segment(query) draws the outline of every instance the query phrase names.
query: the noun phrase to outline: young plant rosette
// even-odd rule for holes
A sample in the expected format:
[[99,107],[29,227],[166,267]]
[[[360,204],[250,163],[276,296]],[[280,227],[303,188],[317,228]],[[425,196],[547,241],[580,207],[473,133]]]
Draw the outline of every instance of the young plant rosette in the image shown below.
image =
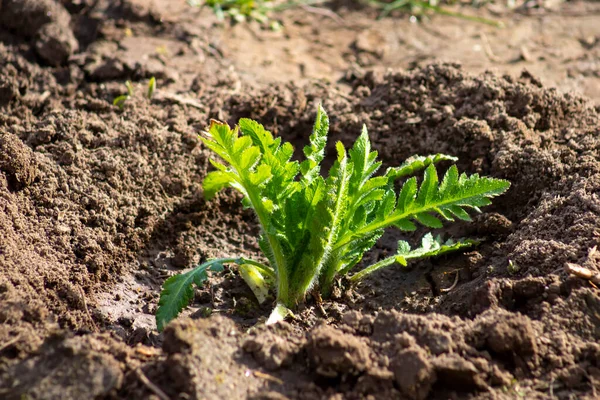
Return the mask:
[[[492,203],[490,199],[505,192],[511,184],[505,180],[460,173],[454,164],[448,169],[440,183],[435,164],[441,161],[455,162],[457,158],[442,154],[412,157],[399,166],[388,168],[383,175],[375,175],[382,165],[377,159],[377,152],[372,150],[366,127],[348,152],[341,142],[336,143],[337,157],[326,177],[321,175],[321,163],[324,159],[329,123],[326,112],[319,106],[309,145],[304,148],[304,162],[292,161],[293,145],[275,137],[254,120],[242,119],[233,130],[226,124],[213,121],[201,141],[221,159],[209,161],[215,168],[203,181],[204,196],[209,201],[222,189],[230,187],[242,193],[244,206],[252,208],[261,227],[260,246],[267,262],[260,262],[239,257],[210,260],[185,273],[170,277],[164,284],[156,315],[157,326],[160,331],[189,304],[193,297],[193,285],[201,286],[208,277],[207,271],[222,271],[225,263],[237,263],[240,274],[262,304],[274,288],[276,296],[275,307],[267,323],[273,323],[282,319],[313,291],[324,297],[328,296],[335,279],[349,274],[383,234],[385,229],[393,227],[402,231],[414,231],[417,223],[429,228],[441,228],[444,221],[471,220],[469,213]],[[366,266],[349,277],[350,282],[357,282],[377,270],[396,263],[406,266],[408,260],[430,257],[472,246],[475,242],[471,240],[445,241],[428,233],[423,237],[421,247],[412,249],[406,241],[399,241],[397,254]],[[420,186],[414,175],[424,170]]]

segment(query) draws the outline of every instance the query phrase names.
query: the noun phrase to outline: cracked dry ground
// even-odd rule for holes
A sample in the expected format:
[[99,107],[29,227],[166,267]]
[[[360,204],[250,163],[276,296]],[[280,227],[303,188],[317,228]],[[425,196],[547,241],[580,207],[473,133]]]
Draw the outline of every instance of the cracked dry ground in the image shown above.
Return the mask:
[[[181,59],[195,48],[209,48],[209,37],[192,34],[173,21],[161,22],[142,2],[30,1],[3,0],[0,5],[0,395],[1,399],[205,399],[244,398],[267,399],[430,399],[596,398],[600,385],[600,298],[598,288],[563,271],[568,261],[598,272],[600,255],[595,249],[600,237],[600,152],[598,107],[586,98],[549,89],[528,73],[513,78],[491,73],[473,75],[456,64],[432,63],[408,71],[397,69],[384,74],[354,67],[339,84],[316,81],[269,84],[249,80],[232,68],[215,69],[220,64],[207,52],[205,68],[189,76],[187,66],[173,70],[161,67],[160,56],[136,61],[126,52],[108,58],[106,48],[121,52],[129,36],[118,36],[124,28],[167,45],[178,43]],[[233,191],[205,203],[200,183],[209,168],[208,153],[196,137],[211,117],[234,123],[240,117],[254,118],[298,147],[306,142],[319,101],[331,114],[331,145],[338,140],[351,144],[364,122],[386,166],[395,164],[413,154],[446,153],[458,156],[460,169],[511,180],[511,190],[471,224],[459,224],[443,230],[443,234],[484,238],[475,250],[382,271],[354,290],[342,290],[324,304],[326,317],[310,302],[298,312],[299,318],[271,328],[262,325],[270,304],[261,307],[233,269],[211,277],[209,286],[197,290],[193,306],[159,336],[152,322],[160,286],[167,275],[216,255],[258,255],[256,221]],[[393,252],[400,234],[390,231],[367,256],[365,262],[375,261]],[[137,93],[121,110],[111,105],[127,78],[136,80]],[[152,102],[143,97],[145,79],[157,75],[160,86]],[[416,243],[422,231],[407,237]]]

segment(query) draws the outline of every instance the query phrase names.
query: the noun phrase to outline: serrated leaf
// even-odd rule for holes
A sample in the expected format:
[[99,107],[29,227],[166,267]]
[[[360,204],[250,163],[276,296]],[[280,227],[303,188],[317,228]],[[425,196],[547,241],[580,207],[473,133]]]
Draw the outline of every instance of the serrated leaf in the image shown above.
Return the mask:
[[324,157],[324,153],[327,140],[327,136],[329,128],[329,119],[324,109],[319,104],[312,134],[309,136],[310,144],[304,148],[304,153],[306,160],[301,163],[300,170],[304,180],[307,182],[311,182],[320,173],[320,164]]
[[411,232],[416,230],[417,229],[414,223],[413,223],[408,219],[403,219],[395,222],[393,225],[394,226],[401,230]]
[[455,242],[450,240],[443,242],[440,236],[434,238],[432,234],[428,233],[422,238],[421,246],[415,249],[411,249],[409,243],[405,241],[399,241],[397,253],[361,270],[349,279],[353,282],[358,282],[366,276],[372,273],[395,263],[397,263],[403,266],[407,266],[410,259],[419,259],[437,256],[447,253],[457,251],[461,249],[471,247],[478,242],[470,240],[464,240]]
[[478,242],[471,240],[464,240],[455,242],[451,241],[443,241],[440,236],[434,237],[430,232],[422,238],[421,246],[415,249],[410,249],[406,242],[398,243],[398,251],[396,256],[402,256],[405,260],[414,259],[418,259],[437,256],[450,252],[459,250],[465,248],[471,247]]
[[173,276],[167,279],[163,285],[156,313],[156,322],[158,331],[162,331],[168,322],[177,317],[184,307],[188,306],[194,296],[193,284],[200,287],[208,277],[207,271],[211,270],[216,271],[222,271],[223,267],[222,260],[218,259],[214,260],[210,260],[200,265],[194,269],[186,273]]
[[419,213],[414,215],[414,217],[418,222],[427,227],[432,228],[439,228],[443,227],[443,225],[441,221],[437,218],[427,213]]
[[253,146],[244,150],[239,160],[239,167],[244,170],[248,171],[252,169],[256,165],[259,160],[261,156],[259,147]]
[[455,157],[439,153],[438,154],[426,156],[414,156],[409,158],[399,167],[388,169],[386,175],[393,180],[412,175],[426,168],[430,165],[443,161],[450,161],[454,162],[458,159]]
[[448,196],[452,194],[449,191],[456,189],[458,185],[459,174],[456,165],[452,165],[445,174],[441,184],[439,190],[441,196]]
[[422,206],[429,204],[436,196],[438,192],[438,179],[437,172],[434,165],[432,164],[425,170],[424,179],[419,190],[416,200],[417,205]]
[[222,171],[227,171],[227,167],[221,163],[213,159],[209,159],[209,161],[217,170]]
[[272,149],[274,144],[274,140],[272,134],[268,131],[262,125],[255,121],[245,118],[239,120],[238,124],[242,133],[250,138],[254,145],[258,146],[263,154]]
[[209,200],[213,198],[217,192],[234,182],[234,176],[228,172],[218,171],[212,171],[205,177],[202,183],[204,194],[205,199]]
[[456,170],[450,167],[442,183],[444,187],[440,190],[435,166],[430,163],[425,172],[425,176],[416,196],[417,190],[417,184],[415,176],[405,182],[398,197],[396,210],[387,216],[380,216],[372,220],[362,228],[345,234],[338,241],[335,248],[340,248],[355,239],[372,231],[395,225],[400,221],[413,219],[428,227],[437,228],[442,226],[441,221],[433,215],[435,213],[451,221],[455,210],[461,219],[467,218],[465,207],[480,212],[479,208],[491,204],[490,199],[505,192],[510,185],[509,181],[486,177],[480,177],[477,173],[470,176],[462,174],[456,180]]
[[402,187],[398,199],[397,210],[405,210],[409,205],[413,203],[416,195],[417,189],[417,180],[413,177],[406,181]]
[[396,203],[396,196],[393,190],[387,190],[383,197],[383,198],[378,211],[378,217],[382,219],[386,217],[391,214],[394,210]]
[[268,165],[263,164],[258,166],[256,172],[249,174],[250,181],[253,185],[258,187],[264,184],[272,178],[271,169]]
[[450,212],[455,216],[460,219],[466,221],[472,221],[472,220],[468,213],[458,205],[452,205],[447,208],[449,212]]

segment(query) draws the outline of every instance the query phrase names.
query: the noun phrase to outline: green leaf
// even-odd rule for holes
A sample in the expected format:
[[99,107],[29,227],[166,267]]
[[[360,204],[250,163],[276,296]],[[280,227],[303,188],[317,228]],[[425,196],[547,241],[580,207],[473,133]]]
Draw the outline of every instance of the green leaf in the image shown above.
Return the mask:
[[126,102],[130,97],[129,95],[123,95],[116,97],[113,101],[113,105],[114,105],[120,108],[118,109],[123,109]]
[[386,175],[393,180],[412,175],[426,168],[430,165],[443,161],[450,161],[455,162],[459,159],[455,157],[439,153],[438,154],[426,156],[414,156],[409,158],[399,167],[388,169]]
[[168,322],[177,317],[182,310],[190,303],[194,296],[193,284],[199,287],[207,280],[208,276],[207,271],[211,271],[218,272],[223,271],[223,259],[214,259],[206,262],[186,273],[172,276],[165,281],[156,312],[156,322],[158,331],[162,331]]
[[404,210],[408,208],[414,201],[417,191],[417,180],[413,177],[408,180],[402,187],[398,200],[397,206],[398,210]]
[[399,229],[403,231],[406,231],[411,232],[416,230],[417,228],[415,224],[408,219],[402,219],[397,221],[392,225]]
[[134,95],[134,88],[132,83],[130,82],[132,81],[127,80],[125,83],[125,85],[127,89],[128,94],[130,97]]
[[356,238],[377,230],[391,226],[396,226],[401,222],[401,230],[406,224],[406,220],[412,219],[428,227],[435,228],[443,227],[441,221],[432,214],[437,214],[447,220],[452,220],[452,215],[464,220],[470,219],[468,208],[480,213],[480,207],[492,204],[490,199],[503,193],[510,187],[510,183],[504,180],[487,177],[480,177],[477,173],[470,176],[462,174],[457,178],[457,167],[451,167],[446,173],[440,186],[438,182],[437,173],[434,165],[430,164],[426,169],[423,181],[417,192],[417,180],[414,176],[404,183],[398,198],[396,210],[386,216],[381,213],[362,228],[347,233],[339,239],[335,249],[340,248],[351,242]]
[[443,226],[442,222],[437,218],[427,213],[418,213],[420,214],[415,214],[414,217],[418,222],[427,227],[432,228],[442,228]]
[[354,275],[349,279],[353,282],[357,282],[376,271],[396,263],[404,266],[408,266],[408,260],[425,258],[439,256],[446,253],[453,252],[476,245],[479,242],[472,240],[463,240],[455,242],[451,240],[444,242],[439,235],[434,238],[432,234],[428,233],[422,238],[421,246],[415,249],[411,249],[409,243],[405,241],[399,241],[397,253],[394,256],[388,257],[362,270]]
[[155,77],[151,77],[148,84],[147,97],[150,101],[152,99],[156,88],[156,81]]
[[396,196],[393,190],[387,190],[383,197],[382,201],[378,210],[377,218],[383,219],[391,214],[394,210],[396,203]]
[[303,177],[306,182],[310,182],[317,177],[320,171],[320,162],[324,159],[325,149],[329,127],[329,119],[324,109],[319,104],[315,122],[312,133],[309,138],[310,144],[304,148],[304,154],[306,158],[300,165],[300,170]]
[[441,238],[441,236],[434,237],[430,232],[422,238],[421,246],[415,249],[411,249],[407,242],[403,241],[399,241],[398,246],[398,251],[395,257],[401,257],[405,260],[414,259],[419,259],[437,256],[462,249],[471,247],[479,242],[472,240],[462,240],[458,241],[448,240],[444,242]]
[[436,195],[438,191],[438,179],[437,172],[434,165],[432,163],[425,171],[424,178],[423,182],[419,190],[416,200],[417,205],[424,206],[430,203]]
[[213,198],[217,192],[224,188],[228,186],[233,182],[235,182],[235,178],[231,173],[220,171],[212,171],[205,177],[202,183],[204,194],[205,199],[209,200]]
[[271,167],[264,164],[258,165],[257,171],[249,175],[251,184],[257,187],[259,187],[263,185],[267,182],[272,178]]
[[248,119],[244,118],[239,120],[238,124],[243,134],[248,136],[252,141],[255,145],[259,147],[262,153],[267,153],[265,152],[271,151],[274,144],[274,140],[272,134],[263,127],[262,125],[255,121]]

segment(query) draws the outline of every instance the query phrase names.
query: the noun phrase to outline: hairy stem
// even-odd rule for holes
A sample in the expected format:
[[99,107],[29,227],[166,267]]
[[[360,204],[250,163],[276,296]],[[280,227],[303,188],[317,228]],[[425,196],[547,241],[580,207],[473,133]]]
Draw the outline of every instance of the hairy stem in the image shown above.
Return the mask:
[[325,298],[329,297],[334,280],[338,272],[340,263],[339,260],[338,253],[332,253],[328,260],[328,264],[320,278],[320,288],[322,296]]
[[362,279],[366,276],[378,270],[393,264],[396,262],[396,256],[392,256],[384,259],[370,266],[365,268],[348,279],[353,283],[356,283]]
[[[277,301],[289,306],[289,291],[288,274],[286,260],[280,243],[276,236],[266,231],[266,228],[264,233],[266,237],[276,265],[273,266],[277,276]],[[268,215],[261,202],[252,191],[246,191],[249,199],[262,227],[268,227]]]
[[328,275],[331,274],[335,275],[336,271],[328,271],[331,267],[331,254],[343,215],[345,211],[342,206],[344,201],[344,196],[347,191],[348,181],[347,177],[348,173],[345,162],[341,163],[339,167],[341,171],[340,184],[335,201],[334,210],[334,215],[330,230],[327,235],[323,252],[316,264],[316,270],[306,281],[301,283],[299,290],[292,300],[295,302],[300,298],[304,297],[315,281],[319,276],[321,271],[324,266],[328,267],[324,274]]

